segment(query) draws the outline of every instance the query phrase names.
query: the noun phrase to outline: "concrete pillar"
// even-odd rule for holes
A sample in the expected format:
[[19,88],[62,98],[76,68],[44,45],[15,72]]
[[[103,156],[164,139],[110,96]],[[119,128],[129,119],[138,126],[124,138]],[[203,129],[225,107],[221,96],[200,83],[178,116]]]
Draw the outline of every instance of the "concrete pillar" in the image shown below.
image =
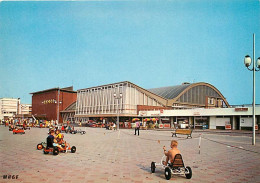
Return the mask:
[[235,116],[233,116],[231,117],[232,125],[232,130],[236,130],[236,121]]
[[216,129],[216,116],[210,116],[209,119],[209,129]]
[[189,119],[189,123],[188,121],[189,127],[192,125],[192,117],[190,115]]
[[170,117],[170,123],[172,129],[174,126],[174,117]]

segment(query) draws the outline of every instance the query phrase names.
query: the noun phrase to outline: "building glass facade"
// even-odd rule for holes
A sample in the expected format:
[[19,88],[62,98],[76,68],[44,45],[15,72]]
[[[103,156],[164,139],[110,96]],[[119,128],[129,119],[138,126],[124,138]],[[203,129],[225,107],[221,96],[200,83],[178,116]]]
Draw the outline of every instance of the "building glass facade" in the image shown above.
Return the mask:
[[[78,117],[90,117],[99,115],[102,116],[106,115],[115,116],[119,112],[121,116],[137,116],[137,105],[160,106],[164,106],[160,102],[143,92],[135,85],[129,82],[122,82],[118,83],[95,87],[79,90],[77,94],[76,115]],[[115,93],[118,97],[121,92],[122,97],[117,100],[114,96]]]

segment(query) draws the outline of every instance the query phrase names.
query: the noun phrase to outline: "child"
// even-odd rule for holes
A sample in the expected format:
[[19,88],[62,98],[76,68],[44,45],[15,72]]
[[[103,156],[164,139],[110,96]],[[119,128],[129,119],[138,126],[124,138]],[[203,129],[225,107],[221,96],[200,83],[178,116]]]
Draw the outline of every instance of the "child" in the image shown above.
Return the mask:
[[61,130],[61,131],[65,131],[65,129],[64,125],[62,125]]
[[57,143],[57,142],[55,138],[54,139],[54,135],[55,133],[53,129],[52,131],[51,129],[50,134],[47,138],[47,147],[57,147],[61,149],[61,150],[65,150],[58,144]]
[[69,124],[67,131],[67,132],[71,132],[71,126]]
[[113,123],[113,129],[116,130],[116,125],[117,124]]
[[59,129],[57,130],[56,130],[55,134],[56,132],[56,137],[55,138],[60,145],[63,141],[63,135],[61,134]]
[[165,148],[165,145],[163,148],[165,156],[167,156],[166,161],[165,163],[164,161],[164,165],[167,166],[168,161],[170,160],[171,164],[172,163],[176,154],[181,154],[181,153],[177,147],[178,146],[178,142],[176,140],[172,140],[171,143],[170,147],[172,148],[167,152]]

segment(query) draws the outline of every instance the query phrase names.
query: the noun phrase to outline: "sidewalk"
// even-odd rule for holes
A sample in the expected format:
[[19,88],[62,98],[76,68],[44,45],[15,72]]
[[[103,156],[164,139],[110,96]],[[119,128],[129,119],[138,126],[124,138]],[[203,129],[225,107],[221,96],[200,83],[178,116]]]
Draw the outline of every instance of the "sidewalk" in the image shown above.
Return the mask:
[[[46,140],[48,129],[33,128],[29,130],[23,135],[14,135],[8,131],[7,127],[0,126],[0,182],[22,182],[26,183],[35,182],[45,182],[49,183],[54,182],[90,182],[101,183],[105,182],[114,183],[147,183],[170,182],[165,179],[164,172],[160,167],[156,167],[156,171],[153,175],[150,170],[151,161],[159,162],[163,154],[163,146],[169,149],[170,141],[174,139],[179,142],[179,148],[181,152],[186,166],[191,166],[193,173],[192,179],[186,179],[185,176],[175,176],[169,181],[183,183],[190,182],[207,183],[222,182],[226,183],[251,182],[260,182],[260,164],[259,160],[260,152],[260,138],[256,138],[256,146],[251,145],[251,138],[247,136],[232,136],[204,133],[199,154],[199,134],[195,133],[192,139],[186,139],[186,137],[171,137],[169,131],[141,130],[139,136],[134,136],[134,130],[128,129],[117,131],[110,131],[103,128],[80,128],[86,130],[86,135],[74,134],[64,134],[66,142],[77,147],[76,153],[61,153],[55,157],[52,154],[44,155],[42,151],[36,150],[36,144]],[[18,175],[18,180],[6,180],[2,179],[3,175]]]

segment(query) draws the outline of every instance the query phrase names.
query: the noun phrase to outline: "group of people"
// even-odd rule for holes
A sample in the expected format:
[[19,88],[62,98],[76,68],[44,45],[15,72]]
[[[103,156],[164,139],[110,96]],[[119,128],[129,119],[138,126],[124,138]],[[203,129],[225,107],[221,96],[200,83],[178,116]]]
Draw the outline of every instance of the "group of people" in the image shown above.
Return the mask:
[[29,124],[27,120],[15,121],[17,120],[10,119],[9,120],[3,121],[0,122],[6,126],[4,127],[9,127],[9,129],[17,129],[19,126],[19,128],[22,127],[25,131],[29,126]]
[[67,132],[66,133],[70,132],[69,133],[74,130],[74,126],[68,125],[67,126],[63,125],[62,124],[61,131]]
[[22,128],[31,127],[38,127],[42,128],[46,127],[48,128],[57,127],[58,125],[58,123],[52,120],[50,121],[45,120],[43,121],[27,119],[28,118],[24,119],[20,119],[14,118],[16,119],[10,118],[9,119],[3,120],[0,121],[0,123],[6,126],[15,125],[13,126],[18,126],[22,125],[24,127]]
[[107,123],[105,125],[106,130],[116,130],[116,128],[117,128],[115,123],[111,122]]

